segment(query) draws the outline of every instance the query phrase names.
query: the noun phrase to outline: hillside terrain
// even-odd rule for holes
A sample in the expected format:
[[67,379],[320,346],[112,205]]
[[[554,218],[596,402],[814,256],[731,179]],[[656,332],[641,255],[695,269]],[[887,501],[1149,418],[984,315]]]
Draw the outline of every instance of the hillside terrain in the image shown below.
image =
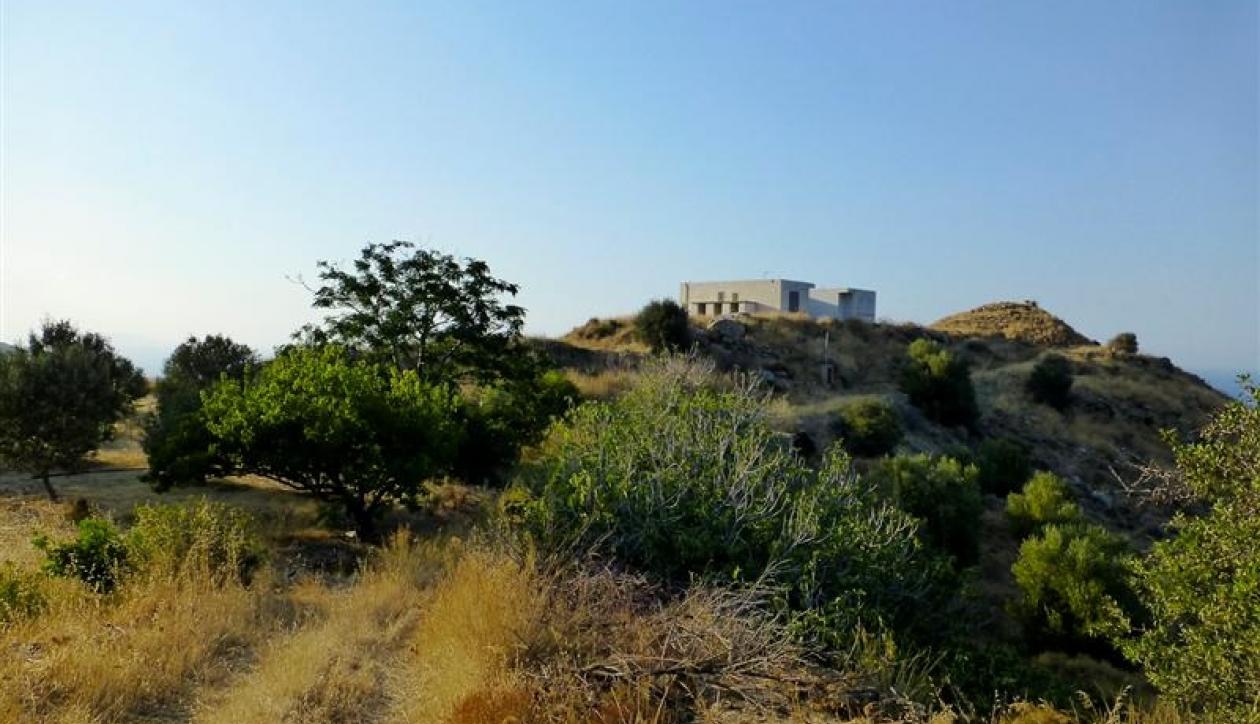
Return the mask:
[[[972,458],[985,440],[1010,440],[1026,448],[1034,466],[1063,476],[1084,516],[1143,550],[1165,535],[1171,510],[1152,506],[1125,492],[1133,463],[1171,461],[1160,430],[1190,438],[1227,399],[1166,359],[1116,352],[1088,341],[1050,313],[1025,304],[996,304],[925,326],[813,320],[796,314],[693,320],[691,356],[656,356],[637,338],[633,319],[592,320],[559,339],[530,339],[591,402],[574,409],[522,455],[514,483],[502,490],[444,478],[425,480],[422,505],[392,507],[383,524],[394,534],[376,546],[356,536],[333,506],[256,475],[241,474],[158,493],[140,476],[151,463],[140,444],[153,397],[142,398],[80,473],[55,475],[65,503],[48,502],[30,474],[0,473],[0,613],[0,688],[0,720],[55,722],[122,721],[169,722],[733,722],[1194,722],[1161,705],[1149,680],[1116,658],[1030,643],[1010,604],[1022,595],[1011,573],[1022,544],[1002,497],[986,493],[977,512],[979,551],[965,566],[931,569],[922,549],[885,542],[917,540],[915,528],[863,528],[896,518],[844,516],[859,498],[828,498],[847,481],[868,486],[885,458],[858,455],[853,472],[823,454],[842,434],[836,420],[853,405],[876,400],[894,411],[904,432],[893,451]],[[863,534],[878,534],[877,559],[866,589],[918,596],[919,573],[944,570],[953,599],[916,605],[909,619],[934,630],[950,617],[969,627],[966,649],[953,640],[918,649],[828,610],[848,639],[823,655],[770,606],[770,588],[739,584],[744,566],[781,539],[757,538],[728,569],[707,570],[694,541],[718,541],[720,520],[740,490],[769,501],[759,514],[795,520],[796,505],[778,496],[810,492],[841,521],[800,538],[832,541],[809,564],[829,567],[820,582],[861,575]],[[144,553],[146,540],[160,535],[182,553],[135,560],[116,590],[98,590],[48,573],[51,558],[33,540],[83,540],[87,515],[121,531],[116,544]],[[979,416],[971,427],[939,425],[912,402],[899,384],[910,345],[929,339],[968,364]],[[623,516],[648,533],[620,534],[621,554],[608,554],[619,530],[589,533],[599,542],[545,549],[518,534],[545,502],[559,521],[582,496],[564,485],[606,480],[604,522]],[[1033,400],[1025,387],[1034,366],[1052,354],[1069,361],[1071,401],[1062,411]],[[698,558],[671,580],[632,565],[640,554],[665,571],[688,553]],[[679,487],[642,513],[642,479]],[[704,393],[740,378],[747,398]],[[1025,675],[1059,677],[1042,689],[1026,688]],[[677,500],[688,500],[698,513],[677,518]],[[580,536],[601,519],[590,515],[573,526]],[[528,484],[560,484],[555,495]],[[1039,701],[1053,690],[1058,711]]]
[[[756,375],[775,393],[783,432],[805,432],[819,450],[833,441],[832,423],[838,411],[855,400],[877,398],[894,405],[906,428],[901,452],[951,453],[974,446],[979,439],[996,437],[1018,441],[1030,450],[1035,466],[1062,475],[1073,487],[1090,517],[1133,535],[1140,543],[1158,535],[1170,512],[1144,506],[1126,496],[1121,481],[1133,476],[1132,463],[1172,461],[1161,432],[1168,429],[1185,438],[1199,429],[1228,399],[1195,375],[1183,371],[1166,358],[1113,352],[1087,339],[1062,320],[1033,303],[1001,302],[949,316],[929,326],[815,320],[802,315],[775,314],[726,318],[692,328],[696,354],[713,359],[719,368]],[[909,344],[920,337],[937,341],[969,363],[981,415],[976,430],[942,427],[925,418],[898,389],[897,380]],[[631,319],[591,320],[559,339],[538,341],[556,363],[569,369],[580,386],[612,389],[643,356],[643,346],[634,339]],[[1036,362],[1052,353],[1070,360],[1073,381],[1071,405],[1062,412],[1032,401],[1023,386]]]

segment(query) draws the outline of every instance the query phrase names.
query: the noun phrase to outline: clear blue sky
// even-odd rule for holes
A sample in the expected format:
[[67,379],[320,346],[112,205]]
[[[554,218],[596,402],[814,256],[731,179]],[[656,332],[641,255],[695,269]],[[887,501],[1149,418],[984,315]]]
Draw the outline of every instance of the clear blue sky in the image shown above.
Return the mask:
[[629,312],[651,297],[675,295],[680,279],[774,276],[877,289],[880,316],[924,322],[991,300],[1032,298],[1097,339],[1132,329],[1147,350],[1214,377],[1259,367],[1260,274],[1258,270],[1257,7],[1256,2],[572,3],[63,2],[3,2],[3,317],[0,338],[11,341],[48,314],[109,334],[151,372],[185,335],[224,332],[267,350],[310,317],[307,294],[285,277],[312,273],[315,259],[350,259],[365,242],[405,238],[488,260],[497,274],[520,283],[532,333],[558,334],[589,317]]

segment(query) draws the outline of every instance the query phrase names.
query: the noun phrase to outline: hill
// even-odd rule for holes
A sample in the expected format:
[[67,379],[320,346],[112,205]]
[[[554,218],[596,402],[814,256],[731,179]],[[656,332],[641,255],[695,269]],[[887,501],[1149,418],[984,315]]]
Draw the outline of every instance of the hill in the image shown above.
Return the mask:
[[1068,347],[1095,344],[1062,320],[1040,308],[1035,301],[1019,302],[999,302],[983,305],[974,309],[946,317],[930,325],[931,329],[957,337],[967,338],[980,337],[998,337],[1042,346],[1057,347]]
[[[692,328],[696,353],[713,359],[720,369],[753,374],[775,392],[783,432],[807,434],[818,450],[834,440],[833,423],[841,409],[859,399],[882,398],[897,410],[906,432],[900,451],[946,453],[975,448],[982,439],[997,437],[1016,441],[1029,449],[1036,467],[1053,471],[1070,481],[1090,516],[1145,541],[1159,534],[1169,511],[1152,510],[1129,499],[1119,481],[1136,461],[1172,462],[1161,431],[1191,436],[1227,398],[1196,376],[1178,369],[1169,359],[1109,352],[1033,303],[1000,302],[947,317],[929,327],[811,319],[803,315],[743,315]],[[933,339],[970,364],[981,417],[976,431],[940,427],[924,417],[898,389],[897,380],[909,344],[919,338]],[[644,355],[626,319],[592,320],[560,339],[537,342],[587,392],[614,393]],[[1037,360],[1051,353],[1070,361],[1073,381],[1073,402],[1063,413],[1032,401],[1023,386]]]

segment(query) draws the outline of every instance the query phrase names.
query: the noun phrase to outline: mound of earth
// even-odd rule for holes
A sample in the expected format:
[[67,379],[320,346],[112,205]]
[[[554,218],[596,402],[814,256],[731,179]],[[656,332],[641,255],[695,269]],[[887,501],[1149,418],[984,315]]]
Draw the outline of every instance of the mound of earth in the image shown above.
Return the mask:
[[1070,347],[1096,344],[1062,320],[1039,307],[1036,302],[999,302],[984,305],[971,310],[946,317],[930,325],[930,329],[958,337],[1000,337],[1045,347]]

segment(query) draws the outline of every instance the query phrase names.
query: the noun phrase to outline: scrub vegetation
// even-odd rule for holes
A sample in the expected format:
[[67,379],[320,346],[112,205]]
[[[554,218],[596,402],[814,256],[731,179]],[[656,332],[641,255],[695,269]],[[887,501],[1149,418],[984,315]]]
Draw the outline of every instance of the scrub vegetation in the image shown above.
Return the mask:
[[[223,335],[190,338],[174,351],[146,406],[132,404],[145,391],[137,372],[99,336],[56,324],[0,360],[0,445],[7,468],[0,490],[0,721],[50,722],[159,721],[308,722],[1231,722],[1260,720],[1260,563],[1254,551],[1260,480],[1260,391],[1230,402],[1130,345],[1095,346],[1037,307],[992,305],[929,330],[910,325],[822,323],[789,315],[724,318],[725,334],[713,335],[658,302],[636,321],[592,321],[563,340],[525,340],[514,285],[494,277],[486,264],[396,243],[368,246],[349,269],[323,263],[313,303],[328,315],[268,359]],[[104,443],[148,459],[148,472],[92,471]],[[1041,403],[1028,383],[1048,358],[1062,371]],[[67,404],[55,425],[32,417]],[[46,485],[74,502],[47,500]]]

